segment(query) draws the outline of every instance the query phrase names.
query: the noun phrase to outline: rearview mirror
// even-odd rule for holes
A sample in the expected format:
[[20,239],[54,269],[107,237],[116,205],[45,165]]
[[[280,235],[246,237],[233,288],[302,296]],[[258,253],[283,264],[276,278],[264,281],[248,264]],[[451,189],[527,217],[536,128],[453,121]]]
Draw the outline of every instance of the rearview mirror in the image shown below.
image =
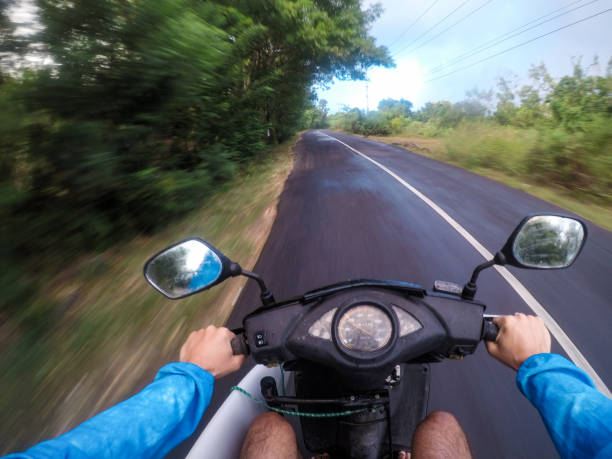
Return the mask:
[[539,269],[557,269],[569,267],[573,263],[583,247],[587,233],[586,226],[580,221],[571,217],[552,215],[538,215],[525,218],[518,226],[512,234],[501,251],[505,259],[505,264],[509,264],[517,267]]
[[146,280],[163,295],[171,299],[179,299],[207,289],[223,281],[229,277],[240,274],[240,268],[237,264],[233,263],[219,251],[201,239],[193,238],[178,243],[165,249],[153,257],[145,264],[144,273]]
[[587,229],[582,221],[569,217],[556,215],[534,215],[523,219],[508,239],[501,251],[497,252],[493,259],[479,265],[475,268],[470,279],[464,286],[460,296],[464,299],[473,300],[477,290],[476,282],[480,272],[495,265],[510,265],[523,268],[542,269],[554,269],[567,268],[575,261],[586,241]]

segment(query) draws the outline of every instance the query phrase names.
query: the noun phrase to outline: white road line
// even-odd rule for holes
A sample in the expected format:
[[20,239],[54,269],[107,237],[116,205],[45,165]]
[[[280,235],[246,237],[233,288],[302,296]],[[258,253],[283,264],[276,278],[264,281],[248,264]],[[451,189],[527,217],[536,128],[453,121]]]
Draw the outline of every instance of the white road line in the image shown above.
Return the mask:
[[[520,281],[503,266],[495,266],[495,268],[535,314],[542,318],[551,333],[559,343],[573,362],[587,373],[601,392],[612,399],[612,394],[606,385],[586,359],[558,324],[546,310],[535,298]],[[422,200],[438,214],[476,249],[486,260],[492,259],[493,255],[464,228],[435,203],[430,199],[389,169],[356,149],[332,136],[319,132],[319,134],[333,139],[369,161],[387,173]]]

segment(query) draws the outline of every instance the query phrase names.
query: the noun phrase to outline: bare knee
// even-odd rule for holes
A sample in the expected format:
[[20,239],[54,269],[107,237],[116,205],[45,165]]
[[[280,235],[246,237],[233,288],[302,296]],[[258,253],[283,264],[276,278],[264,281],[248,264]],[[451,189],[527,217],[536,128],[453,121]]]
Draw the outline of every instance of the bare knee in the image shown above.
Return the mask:
[[461,429],[461,428],[457,420],[451,413],[443,411],[435,411],[431,413],[427,416],[427,418],[422,422],[430,424],[434,427],[446,430],[449,429]]
[[258,416],[251,425],[244,441],[241,453],[241,458],[265,458],[269,459],[278,458],[298,458],[297,444],[295,434],[291,424],[278,414],[274,412],[267,412]]
[[252,424],[250,429],[259,430],[263,430],[269,432],[273,432],[277,435],[294,435],[293,429],[290,423],[277,413],[275,412],[267,412],[257,416],[257,417]]
[[452,414],[442,411],[434,411],[418,426],[413,439],[413,456],[415,459],[426,458],[430,459],[453,458],[470,458],[471,455],[465,434],[457,420]]

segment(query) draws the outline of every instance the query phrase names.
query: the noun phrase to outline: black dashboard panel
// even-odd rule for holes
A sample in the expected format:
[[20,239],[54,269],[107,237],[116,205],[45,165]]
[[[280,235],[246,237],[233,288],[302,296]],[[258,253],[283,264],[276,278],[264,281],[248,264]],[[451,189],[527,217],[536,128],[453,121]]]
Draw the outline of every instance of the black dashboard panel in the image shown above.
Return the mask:
[[[478,303],[463,301],[458,297],[430,292],[422,296],[380,287],[356,287],[323,297],[319,297],[305,304],[297,301],[258,311],[245,318],[244,325],[252,356],[258,363],[271,364],[303,359],[328,366],[356,370],[382,369],[401,362],[417,361],[427,355],[461,356],[473,353],[480,340],[485,306]],[[393,335],[384,347],[372,352],[355,352],[347,350],[338,340],[336,329],[339,318],[356,304],[368,304],[384,310],[393,321]],[[397,315],[393,309],[394,305],[416,318],[422,328],[404,336],[399,336],[398,330],[399,326]],[[326,313],[335,309],[331,335],[325,339],[308,334],[309,328]]]

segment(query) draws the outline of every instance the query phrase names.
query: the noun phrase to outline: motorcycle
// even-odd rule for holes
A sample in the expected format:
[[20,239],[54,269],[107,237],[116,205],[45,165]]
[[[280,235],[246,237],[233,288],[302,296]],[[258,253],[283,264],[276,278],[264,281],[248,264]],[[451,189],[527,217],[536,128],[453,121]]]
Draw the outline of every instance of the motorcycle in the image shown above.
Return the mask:
[[[206,290],[233,276],[243,275],[256,281],[260,289],[261,306],[246,316],[232,343],[233,354],[249,354],[258,364],[240,383],[216,413],[196,442],[188,457],[237,457],[245,433],[252,420],[261,412],[269,409],[299,418],[298,437],[302,439],[302,449],[314,454],[328,453],[333,457],[369,458],[392,457],[399,451],[410,451],[414,431],[426,415],[429,390],[429,365],[447,358],[460,359],[473,353],[481,340],[496,340],[498,330],[484,304],[474,300],[479,272],[494,265],[506,265],[531,269],[559,269],[571,266],[586,242],[587,230],[583,222],[563,215],[533,215],[523,219],[494,258],[477,266],[465,286],[438,280],[430,291],[416,284],[402,281],[367,279],[350,280],[321,287],[294,298],[277,301],[259,275],[242,268],[207,242],[197,238],[185,240],[163,250],[146,263],[144,273],[148,282],[167,298],[178,299]],[[260,404],[245,403],[245,394],[255,399],[261,394]]]

